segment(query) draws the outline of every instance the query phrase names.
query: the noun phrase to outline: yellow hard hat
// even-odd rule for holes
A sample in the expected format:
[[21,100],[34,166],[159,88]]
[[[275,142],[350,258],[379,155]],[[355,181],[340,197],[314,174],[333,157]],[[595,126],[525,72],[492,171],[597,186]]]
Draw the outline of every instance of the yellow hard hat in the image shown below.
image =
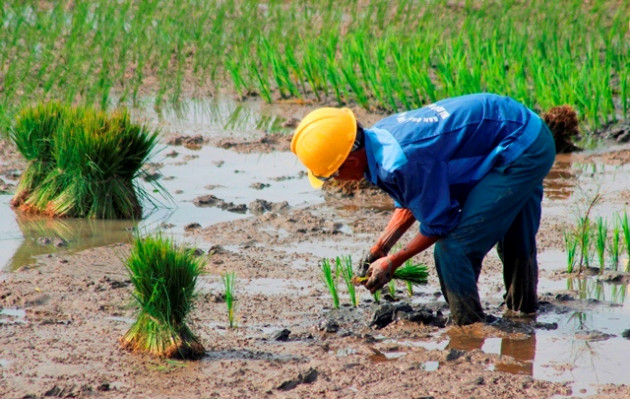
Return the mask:
[[309,181],[314,188],[320,188],[323,184],[322,178],[330,177],[343,164],[351,150],[356,137],[357,125],[353,112],[347,108],[338,108],[324,107],[310,112],[298,125],[291,142],[291,151],[296,154],[298,158],[308,170]]

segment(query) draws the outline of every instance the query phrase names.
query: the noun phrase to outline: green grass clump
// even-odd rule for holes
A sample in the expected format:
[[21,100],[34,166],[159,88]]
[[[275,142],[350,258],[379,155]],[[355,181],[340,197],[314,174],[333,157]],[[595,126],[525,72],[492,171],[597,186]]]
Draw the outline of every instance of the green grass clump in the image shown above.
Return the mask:
[[342,257],[336,257],[336,266],[337,270],[341,270],[341,274],[348,290],[349,296],[353,307],[357,307],[358,303],[355,286],[353,282],[354,273],[352,265],[352,261],[350,256],[346,256]]
[[596,220],[596,247],[600,268],[600,272],[603,272],[605,267],[605,256],[607,240],[608,232],[608,224],[606,220],[599,216]]
[[564,230],[564,238],[565,248],[567,252],[567,265],[566,269],[567,273],[572,273],[575,265],[576,260],[576,256],[578,241],[572,231]]
[[227,305],[229,327],[233,329],[236,325],[235,320],[235,290],[236,276],[234,272],[229,272],[222,275],[222,279],[224,286],[226,307]]
[[428,279],[428,270],[425,264],[413,264],[411,260],[407,260],[405,263],[394,272],[393,278],[399,280],[411,283],[413,285],[423,285],[427,283]]
[[121,339],[121,343],[124,348],[134,351],[148,352],[159,357],[196,359],[203,356],[205,352],[204,347],[190,329],[187,323],[188,316],[193,306],[196,282],[205,264],[190,251],[176,247],[173,241],[158,235],[142,238],[138,237],[134,242],[131,252],[125,263],[133,286],[133,296],[139,311],[136,321]]
[[151,131],[145,126],[132,123],[128,112],[122,109],[109,114],[89,107],[74,107],[53,101],[26,108],[21,111],[10,131],[10,137],[20,152],[28,161],[28,165],[21,178],[11,204],[24,211],[59,217],[80,217],[105,219],[140,218],[142,213],[140,201],[150,196],[133,181],[142,174],[141,169],[157,143],[158,131]]
[[322,279],[332,297],[333,302],[333,306],[336,310],[339,308],[339,300],[337,282],[337,277],[335,272],[333,272],[332,267],[328,259],[322,259]]

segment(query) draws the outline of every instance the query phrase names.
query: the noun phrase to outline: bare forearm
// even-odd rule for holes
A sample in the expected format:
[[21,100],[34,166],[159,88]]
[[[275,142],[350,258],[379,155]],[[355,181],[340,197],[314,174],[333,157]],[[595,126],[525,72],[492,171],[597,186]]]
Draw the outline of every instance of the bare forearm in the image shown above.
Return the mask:
[[376,243],[371,249],[371,253],[380,257],[388,254],[391,249],[402,236],[416,220],[412,213],[408,209],[400,208],[396,208],[387,226],[378,239]]
[[394,270],[404,263],[404,262],[412,257],[428,248],[436,242],[440,237],[430,237],[419,233],[410,241],[399,251],[391,255],[390,255],[394,268]]

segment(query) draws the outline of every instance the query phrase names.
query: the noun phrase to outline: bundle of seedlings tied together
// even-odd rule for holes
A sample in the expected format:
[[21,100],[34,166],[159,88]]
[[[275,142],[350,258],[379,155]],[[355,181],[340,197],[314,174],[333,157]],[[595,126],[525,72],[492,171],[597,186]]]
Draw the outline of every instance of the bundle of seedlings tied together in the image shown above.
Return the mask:
[[158,133],[144,126],[131,123],[129,115],[125,109],[110,114],[87,107],[75,107],[55,102],[28,107],[20,112],[9,133],[18,150],[29,162],[21,178],[11,204],[20,210],[58,217],[81,217],[106,219],[125,218],[137,218],[141,216],[141,200],[148,197],[147,193],[134,183],[134,179],[140,175],[142,167],[157,143]]
[[131,253],[125,264],[133,286],[133,295],[138,311],[137,319],[126,334],[121,339],[121,343],[124,348],[134,351],[148,352],[159,357],[197,359],[204,355],[205,349],[198,339],[188,326],[188,316],[193,306],[196,282],[204,267],[204,262],[195,256],[193,251],[183,248],[179,248],[170,240],[158,235],[135,239]]

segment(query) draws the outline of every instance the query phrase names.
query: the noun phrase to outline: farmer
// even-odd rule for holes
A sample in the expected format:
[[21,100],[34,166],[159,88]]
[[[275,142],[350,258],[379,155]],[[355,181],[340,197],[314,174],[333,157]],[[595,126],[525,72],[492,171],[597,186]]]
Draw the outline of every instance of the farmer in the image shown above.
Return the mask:
[[[492,94],[473,94],[442,100],[419,109],[388,116],[369,128],[362,128],[350,109],[320,108],[310,113],[300,122],[292,139],[291,149],[308,169],[308,177],[313,187],[318,188],[328,179],[357,180],[365,178],[388,193],[395,200],[395,209],[387,226],[361,263],[359,273],[369,277],[364,284],[372,293],[384,286],[393,276],[393,272],[407,260],[434,244],[434,258],[442,292],[449,305],[453,323],[464,326],[485,319],[477,287],[483,258],[495,244],[503,264],[503,274],[506,291],[505,304],[511,310],[529,313],[536,312],[538,272],[535,237],[540,223],[543,182],[555,159],[554,140],[545,122],[534,112],[511,98]],[[420,222],[419,233],[397,252],[390,254],[391,248],[416,220]]]

